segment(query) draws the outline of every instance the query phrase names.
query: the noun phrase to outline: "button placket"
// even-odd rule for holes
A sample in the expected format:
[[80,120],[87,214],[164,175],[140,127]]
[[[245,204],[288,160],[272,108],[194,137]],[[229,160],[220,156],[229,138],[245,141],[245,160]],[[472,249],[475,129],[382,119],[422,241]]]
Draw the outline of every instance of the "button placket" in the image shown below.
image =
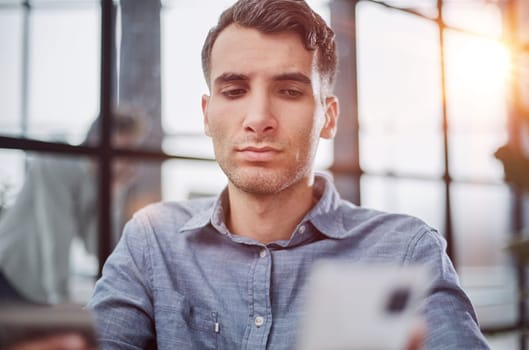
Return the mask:
[[252,302],[252,314],[248,324],[249,329],[246,348],[257,349],[264,349],[271,330],[271,326],[273,322],[272,316],[270,310],[270,298],[272,253],[266,246],[260,245],[254,255],[256,259],[255,264],[255,269],[252,278],[252,288],[251,292]]

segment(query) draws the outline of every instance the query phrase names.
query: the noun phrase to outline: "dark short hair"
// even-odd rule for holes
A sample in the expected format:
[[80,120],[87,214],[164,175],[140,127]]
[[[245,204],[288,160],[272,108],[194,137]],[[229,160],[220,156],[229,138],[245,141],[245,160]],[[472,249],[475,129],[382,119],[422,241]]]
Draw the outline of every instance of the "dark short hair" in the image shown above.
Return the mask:
[[[125,104],[121,104],[112,110],[113,115],[112,122],[112,134],[118,134],[135,136],[138,140],[138,142],[142,140],[149,130],[148,117],[145,111],[141,108]],[[101,116],[99,114],[91,124],[86,134],[85,140],[80,144],[86,146],[96,146],[100,141]]]
[[202,67],[206,81],[209,86],[211,54],[213,46],[218,36],[225,28],[234,23],[244,27],[256,29],[263,33],[271,34],[276,33],[293,32],[299,35],[306,49],[310,51],[317,51],[317,67],[321,77],[324,89],[331,90],[334,84],[336,74],[337,60],[336,45],[334,39],[334,32],[326,23],[320,15],[313,11],[305,1],[301,0],[240,0],[224,11],[219,18],[217,25],[210,30],[205,40],[202,50]]

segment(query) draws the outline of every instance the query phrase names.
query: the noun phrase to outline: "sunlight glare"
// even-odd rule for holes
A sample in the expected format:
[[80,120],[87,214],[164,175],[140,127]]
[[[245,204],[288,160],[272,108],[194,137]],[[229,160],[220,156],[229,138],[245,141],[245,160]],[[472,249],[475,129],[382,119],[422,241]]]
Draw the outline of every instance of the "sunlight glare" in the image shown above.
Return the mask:
[[455,76],[465,76],[466,83],[473,86],[465,86],[465,88],[473,88],[481,86],[483,84],[492,84],[496,86],[505,86],[510,76],[512,66],[511,61],[511,56],[508,48],[504,45],[498,42],[489,40],[475,40],[466,42],[464,46],[460,47],[458,51],[455,55],[454,70]]

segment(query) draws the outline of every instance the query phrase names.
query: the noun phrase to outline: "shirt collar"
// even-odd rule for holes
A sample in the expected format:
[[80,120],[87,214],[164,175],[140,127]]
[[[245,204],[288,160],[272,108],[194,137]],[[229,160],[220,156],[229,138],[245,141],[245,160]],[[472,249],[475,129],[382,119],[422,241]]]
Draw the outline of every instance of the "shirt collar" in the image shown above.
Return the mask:
[[[315,178],[314,193],[317,203],[299,224],[290,239],[286,241],[274,242],[282,246],[296,244],[310,239],[318,232],[309,232],[315,229],[325,236],[335,239],[344,238],[347,234],[343,224],[342,216],[339,209],[342,202],[341,198],[334,185],[330,176],[325,173],[316,173]],[[228,236],[235,241],[242,243],[255,243],[254,241],[231,234],[227,228],[225,221],[226,210],[228,203],[227,186],[215,199],[213,205],[209,206],[202,211],[193,216],[182,228],[182,230],[189,230],[201,228],[210,224],[220,233]],[[305,226],[305,230],[308,230],[307,234],[303,234],[304,238],[300,238],[298,233],[301,226]]]
[[336,239],[344,238],[349,235],[349,230],[345,228],[342,211],[344,208],[344,204],[346,204],[348,216],[350,213],[350,209],[356,206],[351,203],[343,201],[333,183],[332,177],[326,173],[317,173],[315,179],[314,194],[319,200],[313,208],[305,217],[300,224],[310,222],[320,233],[329,238]]

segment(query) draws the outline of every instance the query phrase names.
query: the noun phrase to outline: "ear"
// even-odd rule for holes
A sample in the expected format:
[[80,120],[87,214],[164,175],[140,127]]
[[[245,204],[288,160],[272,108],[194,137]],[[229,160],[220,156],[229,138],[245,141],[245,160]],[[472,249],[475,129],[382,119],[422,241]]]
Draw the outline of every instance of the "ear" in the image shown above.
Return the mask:
[[204,131],[207,136],[210,136],[209,124],[208,119],[208,105],[210,96],[204,94],[201,101],[203,117]]
[[326,139],[331,139],[335,136],[337,128],[337,123],[339,115],[339,102],[337,96],[327,96],[325,99],[325,106],[324,104],[325,112],[325,122],[320,133],[320,137]]

